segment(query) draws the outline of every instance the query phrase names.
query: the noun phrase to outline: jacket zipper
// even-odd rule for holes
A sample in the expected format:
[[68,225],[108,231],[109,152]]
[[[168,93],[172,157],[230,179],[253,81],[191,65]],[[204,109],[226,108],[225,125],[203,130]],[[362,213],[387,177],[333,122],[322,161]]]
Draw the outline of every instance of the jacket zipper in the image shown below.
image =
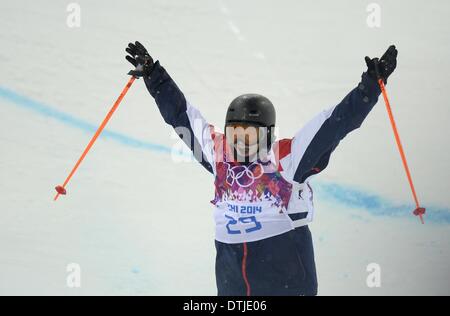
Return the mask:
[[247,276],[247,271],[246,269],[248,252],[247,243],[244,242],[243,245],[243,250],[242,269],[242,273],[246,288],[246,296],[250,296],[251,294],[251,290],[249,282]]

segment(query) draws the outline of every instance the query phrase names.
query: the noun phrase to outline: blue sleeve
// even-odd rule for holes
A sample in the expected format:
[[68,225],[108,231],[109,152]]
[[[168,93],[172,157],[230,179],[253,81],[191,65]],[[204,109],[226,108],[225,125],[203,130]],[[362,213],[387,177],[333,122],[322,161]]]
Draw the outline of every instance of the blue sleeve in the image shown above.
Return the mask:
[[[297,161],[298,165],[294,176],[294,180],[301,183],[308,177],[323,170],[328,164],[330,156],[341,140],[352,131],[360,127],[362,123],[377,102],[381,91],[377,82],[366,73],[363,73],[360,83],[337,105],[328,112],[323,112],[319,118],[320,124],[312,124],[312,131],[310,139],[303,143],[305,149],[302,153]],[[297,135],[301,138],[303,135]]]
[[[173,127],[184,142],[191,150],[198,161],[211,173],[213,173],[213,161],[210,142],[208,142],[207,124],[196,109],[189,105],[184,95],[164,68],[160,64],[157,60],[149,76],[143,78],[149,92],[155,100],[159,110],[165,122]],[[200,121],[200,127],[198,128],[194,125],[195,121]],[[178,131],[187,130],[190,135],[183,134]]]

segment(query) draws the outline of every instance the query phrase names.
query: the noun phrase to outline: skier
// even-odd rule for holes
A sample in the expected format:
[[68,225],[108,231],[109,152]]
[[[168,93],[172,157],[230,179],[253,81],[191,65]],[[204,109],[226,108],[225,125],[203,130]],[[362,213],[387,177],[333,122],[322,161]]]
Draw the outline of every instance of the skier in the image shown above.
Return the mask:
[[[172,125],[203,167],[214,176],[215,196],[212,201],[216,226],[215,246],[217,251],[215,269],[218,295],[234,296],[295,295],[317,295],[317,281],[312,238],[308,225],[312,221],[314,212],[313,191],[308,181],[327,167],[332,152],[346,135],[359,127],[376,103],[381,92],[377,80],[379,75],[385,83],[396,67],[397,50],[392,44],[380,60],[364,57],[368,70],[363,73],[361,81],[339,104],[321,112],[296,133],[293,138],[276,140],[273,132],[276,122],[275,110],[270,100],[263,96],[255,94],[247,94],[239,96],[231,102],[226,113],[225,134],[219,132],[203,118],[199,111],[187,101],[184,95],[160,63],[152,58],[142,44],[135,42],[128,45],[126,58],[135,68],[128,74],[144,78],[147,89],[153,97],[165,122]],[[378,70],[374,69],[378,61]]]

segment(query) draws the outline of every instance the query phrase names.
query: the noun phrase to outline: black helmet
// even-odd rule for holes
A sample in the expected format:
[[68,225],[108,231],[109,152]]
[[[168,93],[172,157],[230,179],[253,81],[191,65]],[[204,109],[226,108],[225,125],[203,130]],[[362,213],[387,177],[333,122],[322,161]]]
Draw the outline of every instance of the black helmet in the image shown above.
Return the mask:
[[225,126],[227,126],[232,123],[241,123],[265,127],[274,127],[276,119],[275,109],[270,100],[263,96],[258,94],[245,94],[240,96],[239,96],[232,101],[227,110]]
[[225,129],[230,125],[234,123],[238,123],[267,128],[267,132],[265,135],[265,140],[261,139],[262,143],[261,144],[266,143],[265,150],[270,150],[271,146],[275,139],[274,130],[276,119],[275,109],[270,100],[263,96],[258,94],[245,94],[239,96],[232,101],[228,108],[226,116]]

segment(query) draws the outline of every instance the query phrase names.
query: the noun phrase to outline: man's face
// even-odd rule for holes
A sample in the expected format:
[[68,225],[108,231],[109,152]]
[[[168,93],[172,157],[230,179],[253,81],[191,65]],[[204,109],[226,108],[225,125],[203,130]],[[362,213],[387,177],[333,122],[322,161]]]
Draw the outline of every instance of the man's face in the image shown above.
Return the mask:
[[255,126],[239,123],[235,123],[226,126],[226,138],[228,143],[230,147],[234,149],[237,155],[236,159],[239,161],[252,161],[256,160],[259,148],[259,142],[261,130],[262,128]]

